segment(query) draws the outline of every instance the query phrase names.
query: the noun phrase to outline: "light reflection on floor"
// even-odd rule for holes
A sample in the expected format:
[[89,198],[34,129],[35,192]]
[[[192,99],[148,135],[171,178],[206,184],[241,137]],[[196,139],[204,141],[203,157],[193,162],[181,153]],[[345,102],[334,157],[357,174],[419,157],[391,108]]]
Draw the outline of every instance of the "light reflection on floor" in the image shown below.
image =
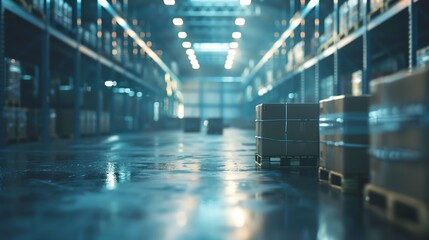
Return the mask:
[[0,151],[0,236],[4,239],[413,239],[408,234],[365,212],[362,207],[362,199],[357,196],[344,196],[318,183],[316,171],[296,172],[256,169],[254,163],[254,132],[227,128],[223,135],[208,135],[201,133],[168,132],[112,136],[101,139],[84,139],[81,144],[70,144],[66,141],[60,141],[48,148],[32,144],[13,147]]

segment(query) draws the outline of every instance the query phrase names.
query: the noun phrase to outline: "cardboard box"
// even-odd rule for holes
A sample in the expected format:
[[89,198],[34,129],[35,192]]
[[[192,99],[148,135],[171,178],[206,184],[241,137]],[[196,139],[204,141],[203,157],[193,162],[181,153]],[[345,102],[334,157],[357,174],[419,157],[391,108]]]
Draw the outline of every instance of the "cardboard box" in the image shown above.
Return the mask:
[[368,175],[369,161],[369,157],[367,153],[369,145],[368,113],[369,103],[369,96],[339,96],[333,97],[320,101],[320,162],[321,166],[325,167],[329,170],[348,175]]
[[261,104],[256,107],[256,138],[257,154],[264,156],[269,156],[273,157],[280,156],[319,156],[319,136],[318,123],[319,109],[317,104]]
[[411,72],[405,71],[386,77],[371,81],[371,88],[370,122],[371,145],[370,149],[371,161],[371,183],[386,189],[406,195],[424,202],[429,203],[429,194],[427,190],[429,186],[429,164],[428,160],[429,152],[429,124],[427,120],[429,109],[429,67],[415,69]]
[[224,128],[223,119],[221,118],[211,118],[207,119],[208,123],[207,128],[207,133],[210,134],[222,134],[223,132],[223,126]]
[[347,33],[349,28],[349,5],[347,1],[346,0],[339,8],[339,32],[340,34]]
[[197,117],[188,117],[183,119],[183,128],[184,132],[200,132],[201,124],[201,119]]
[[25,140],[28,138],[27,133],[27,109],[23,108],[16,108],[16,136],[18,140]]

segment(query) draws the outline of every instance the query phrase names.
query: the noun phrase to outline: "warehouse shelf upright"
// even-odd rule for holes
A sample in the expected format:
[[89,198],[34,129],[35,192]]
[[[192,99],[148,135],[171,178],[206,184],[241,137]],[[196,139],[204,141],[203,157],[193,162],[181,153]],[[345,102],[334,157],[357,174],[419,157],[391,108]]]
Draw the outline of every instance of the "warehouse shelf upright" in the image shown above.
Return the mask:
[[[47,143],[51,140],[49,124],[50,110],[53,106],[51,93],[54,86],[52,80],[53,76],[64,74],[72,80],[73,96],[73,128],[71,137],[77,140],[82,134],[82,127],[79,120],[83,110],[81,106],[83,94],[82,90],[84,86],[90,86],[95,98],[90,110],[95,112],[96,121],[95,128],[95,135],[101,135],[100,123],[102,111],[110,112],[110,119],[114,118],[109,105],[114,101],[106,99],[104,105],[103,98],[108,98],[113,96],[110,89],[104,86],[104,80],[116,80],[127,87],[132,86],[140,96],[139,101],[143,101],[143,96],[151,96],[151,102],[158,101],[166,95],[163,76],[158,78],[145,72],[140,71],[123,61],[124,57],[116,59],[110,54],[104,53],[102,47],[102,33],[106,24],[111,27],[111,22],[120,18],[127,26],[127,4],[121,11],[114,5],[106,1],[95,1],[63,0],[73,8],[70,27],[64,27],[54,21],[52,4],[43,4],[42,10],[36,14],[10,0],[2,0],[0,7],[1,11],[0,22],[0,57],[11,57],[33,65],[37,65],[40,69],[40,100],[37,104],[42,111],[41,132],[41,141]],[[96,25],[96,32],[95,45],[86,43],[82,24],[88,24]],[[171,75],[176,81],[181,82],[162,61],[158,56],[149,55],[155,64],[151,66]],[[123,38],[125,32],[130,32],[132,29],[117,25],[118,37]],[[6,142],[5,130],[0,128],[0,141],[3,146]],[[4,94],[0,94],[0,110],[3,110],[4,102]],[[181,102],[176,96],[181,94],[175,91],[171,98]],[[139,41],[144,44],[143,40],[129,38],[130,41]],[[5,77],[4,67],[0,73]],[[0,121],[2,127],[4,120],[1,116]],[[0,85],[2,92],[5,86]],[[153,51],[149,49],[145,49],[146,52]],[[1,66],[4,66],[4,60]]]
[[[361,71],[361,82],[359,86],[361,94],[366,94],[370,92],[369,85],[370,80],[382,76],[404,69],[412,70],[416,65],[416,54],[417,50],[429,45],[429,25],[428,16],[424,9],[428,9],[429,1],[415,0],[408,0],[386,1],[386,7],[376,14],[370,14],[369,7],[370,0],[360,0],[364,12],[360,22],[345,34],[340,32],[339,26],[340,20],[340,6],[348,2],[344,0],[326,1],[311,0],[303,1],[290,1],[290,10],[295,12],[290,14],[291,18],[284,32],[256,65],[250,73],[242,76],[244,85],[243,98],[246,105],[245,117],[254,117],[254,106],[263,102],[317,102],[321,99],[334,95],[351,94],[352,88],[351,75],[357,71]],[[288,59],[285,70],[280,76],[276,75],[274,81],[268,82],[263,79],[267,71],[272,71],[270,61],[275,61],[275,57],[282,44],[286,42],[286,48],[290,53],[299,41],[305,41],[304,54],[304,62],[297,64],[291,64]],[[312,35],[319,39],[325,34],[324,18],[333,13],[333,31],[331,40],[327,43],[319,42],[309,47]],[[253,89],[249,97],[248,85]]]

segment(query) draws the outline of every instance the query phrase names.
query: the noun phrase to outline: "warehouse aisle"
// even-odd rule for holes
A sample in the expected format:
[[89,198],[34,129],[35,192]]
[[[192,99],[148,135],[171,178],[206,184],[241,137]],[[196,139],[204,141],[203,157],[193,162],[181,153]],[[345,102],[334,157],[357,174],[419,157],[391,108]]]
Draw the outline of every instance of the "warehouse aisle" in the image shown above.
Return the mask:
[[297,173],[277,170],[257,170],[254,165],[254,132],[227,128],[223,135],[207,135],[203,133],[186,134],[178,131],[114,136],[101,139],[85,139],[79,144],[70,144],[66,141],[57,141],[53,147],[40,149],[36,144],[24,145],[2,150],[0,156],[0,234],[2,238],[39,239],[317,239],[412,239],[401,231],[364,212],[362,206],[362,199],[356,196],[344,196],[318,183],[315,171]]

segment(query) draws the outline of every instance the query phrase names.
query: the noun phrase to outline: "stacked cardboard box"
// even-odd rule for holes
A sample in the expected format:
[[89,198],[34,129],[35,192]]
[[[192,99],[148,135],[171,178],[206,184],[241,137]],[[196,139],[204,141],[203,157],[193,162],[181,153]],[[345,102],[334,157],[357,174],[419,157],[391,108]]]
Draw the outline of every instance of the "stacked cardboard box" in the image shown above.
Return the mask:
[[429,173],[429,163],[428,159],[429,153],[429,124],[428,120],[429,112],[429,67],[417,69],[410,73],[406,71],[376,80],[371,81],[370,122],[370,154],[371,158],[370,169],[370,180],[371,184],[367,186],[365,192],[368,206],[380,212],[390,220],[400,224],[412,230],[429,233],[429,219],[427,218],[429,209]]
[[349,177],[368,178],[369,158],[367,154],[369,137],[368,134],[368,118],[369,96],[337,96],[320,101],[320,166],[325,168],[330,171],[343,175],[345,180]]
[[19,106],[20,104],[20,94],[21,70],[21,66],[20,62],[14,59],[6,59],[6,73],[5,94],[6,104],[9,106]]
[[294,157],[308,156],[318,158],[319,154],[319,108],[318,104],[261,104],[256,106],[256,141],[257,155],[264,157],[281,157],[285,156]]
[[207,133],[210,134],[222,134],[223,132],[223,126],[224,128],[223,119],[221,118],[210,118],[206,121],[208,121],[207,129]]
[[200,123],[201,125],[201,119],[197,117],[188,117],[183,119],[183,128],[184,132],[200,132],[200,127],[201,129]]
[[27,109],[23,108],[16,108],[16,136],[17,140],[26,140],[28,139],[27,130]]
[[[37,109],[28,109],[27,114],[27,135],[30,140],[36,140],[40,138],[41,136],[41,111]],[[49,118],[49,122],[50,134],[51,138],[55,138],[56,136],[56,114],[55,110],[51,109],[50,110]]]
[[3,111],[4,127],[6,135],[6,141],[15,141],[17,140],[16,127],[16,108],[9,107],[5,107],[4,106]]
[[339,11],[339,33],[340,35],[349,33],[348,32],[349,26],[349,5],[347,1],[340,6]]
[[421,66],[428,65],[429,63],[429,46],[426,47],[421,49],[417,51],[417,66]]

